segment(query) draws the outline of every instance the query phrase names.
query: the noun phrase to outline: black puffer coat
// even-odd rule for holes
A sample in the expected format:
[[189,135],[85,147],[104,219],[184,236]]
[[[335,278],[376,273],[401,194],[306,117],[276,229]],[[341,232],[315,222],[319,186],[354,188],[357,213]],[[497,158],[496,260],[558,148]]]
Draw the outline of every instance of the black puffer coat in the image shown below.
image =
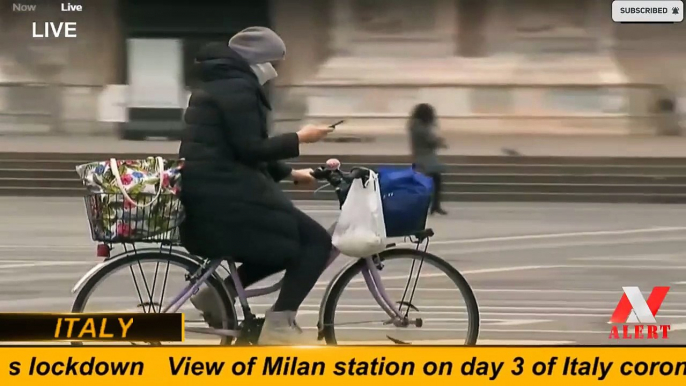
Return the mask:
[[291,169],[282,160],[299,156],[299,141],[295,132],[268,138],[267,115],[270,106],[262,88],[247,62],[224,43],[204,46],[196,57],[197,72],[202,82],[192,93],[184,118],[186,126],[179,154],[186,161],[182,171],[181,197],[188,217],[181,227],[182,242],[191,253],[211,258],[230,257],[239,262],[247,261],[259,264],[269,264],[296,256],[300,253],[297,221],[293,213],[296,209],[280,188],[278,181],[290,175]]

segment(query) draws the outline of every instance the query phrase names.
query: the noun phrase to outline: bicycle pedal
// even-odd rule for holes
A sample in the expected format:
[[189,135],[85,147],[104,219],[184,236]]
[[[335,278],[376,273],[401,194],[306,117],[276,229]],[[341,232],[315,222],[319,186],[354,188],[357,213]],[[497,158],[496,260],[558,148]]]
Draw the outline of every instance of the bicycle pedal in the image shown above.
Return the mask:
[[236,341],[236,345],[257,345],[258,340],[265,320],[263,317],[259,318],[256,317],[249,320],[245,320],[240,323],[239,328],[241,332],[240,337]]

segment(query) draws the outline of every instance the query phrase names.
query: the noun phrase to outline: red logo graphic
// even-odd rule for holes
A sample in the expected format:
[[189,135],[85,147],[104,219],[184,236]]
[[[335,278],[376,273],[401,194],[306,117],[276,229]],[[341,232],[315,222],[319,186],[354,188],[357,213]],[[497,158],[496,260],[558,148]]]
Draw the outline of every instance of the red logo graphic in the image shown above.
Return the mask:
[[[624,293],[611,318],[609,323],[623,324],[621,338],[617,324],[612,327],[609,339],[667,339],[671,325],[658,325],[655,317],[668,292],[671,287],[654,287],[647,301],[645,300],[638,287],[623,287]],[[627,324],[633,324],[632,328]]]

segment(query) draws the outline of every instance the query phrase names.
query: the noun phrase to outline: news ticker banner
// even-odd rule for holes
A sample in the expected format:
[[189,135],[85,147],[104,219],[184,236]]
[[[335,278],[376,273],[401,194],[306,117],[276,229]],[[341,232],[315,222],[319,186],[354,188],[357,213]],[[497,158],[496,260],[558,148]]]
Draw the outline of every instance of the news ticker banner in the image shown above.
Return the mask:
[[657,0],[614,0],[612,3],[612,13],[613,21],[620,23],[681,23],[684,19],[684,3],[680,0],[663,1]]
[[325,382],[327,386],[346,385],[355,382],[402,385],[415,385],[427,381],[433,386],[462,384],[475,385],[510,385],[525,382],[527,386],[544,385],[621,385],[652,384],[664,386],[683,385],[686,380],[686,348],[630,347],[427,347],[400,346],[336,347],[319,346],[307,347],[165,347],[87,347],[0,347],[0,385],[100,385],[134,386],[141,385],[189,385],[199,381],[204,385],[251,384],[273,385],[278,384],[319,385]]
[[105,342],[109,341],[142,342],[184,342],[184,317],[182,313],[175,314],[145,313],[12,313],[0,313],[0,342],[55,341],[94,341]]

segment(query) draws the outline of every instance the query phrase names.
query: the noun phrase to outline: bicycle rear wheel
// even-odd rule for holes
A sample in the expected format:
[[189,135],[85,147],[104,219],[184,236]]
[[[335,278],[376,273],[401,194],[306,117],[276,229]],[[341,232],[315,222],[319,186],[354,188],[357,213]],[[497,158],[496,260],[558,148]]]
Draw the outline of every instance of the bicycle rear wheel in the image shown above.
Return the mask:
[[[73,313],[94,312],[159,312],[173,300],[188,283],[184,275],[196,273],[201,266],[194,260],[178,254],[150,251],[117,257],[86,281],[76,297],[72,307]],[[213,292],[218,303],[218,309],[222,310],[222,329],[237,330],[237,321],[236,312],[229,295],[222,282],[213,274],[200,288],[208,287]],[[195,333],[197,334],[186,334],[186,343],[197,345],[230,345],[234,338]],[[178,312],[184,312],[187,327],[197,324],[206,328],[205,322],[201,321],[199,313],[194,312],[187,302],[189,312],[185,312],[183,308]],[[165,291],[175,283],[174,290]],[[130,298],[123,298],[124,293],[130,295]],[[72,345],[83,345],[79,341]],[[96,297],[96,290],[101,290]]]
[[[390,277],[381,276],[382,283],[391,299],[402,313],[411,323],[406,326],[388,325],[390,318],[372,297],[361,273],[366,266],[366,261],[362,259],[353,264],[337,278],[325,300],[322,331],[327,344],[366,344],[475,345],[478,338],[480,322],[477,301],[471,288],[463,276],[446,261],[430,253],[413,249],[390,249],[379,254],[379,262],[384,264],[381,273],[386,273],[390,270]],[[400,268],[389,268],[396,263],[402,263]],[[352,302],[343,297],[351,293]],[[427,301],[426,305],[421,305],[418,301]],[[429,266],[432,272],[425,272]],[[429,288],[419,288],[423,284]],[[408,267],[403,269],[402,262]]]

